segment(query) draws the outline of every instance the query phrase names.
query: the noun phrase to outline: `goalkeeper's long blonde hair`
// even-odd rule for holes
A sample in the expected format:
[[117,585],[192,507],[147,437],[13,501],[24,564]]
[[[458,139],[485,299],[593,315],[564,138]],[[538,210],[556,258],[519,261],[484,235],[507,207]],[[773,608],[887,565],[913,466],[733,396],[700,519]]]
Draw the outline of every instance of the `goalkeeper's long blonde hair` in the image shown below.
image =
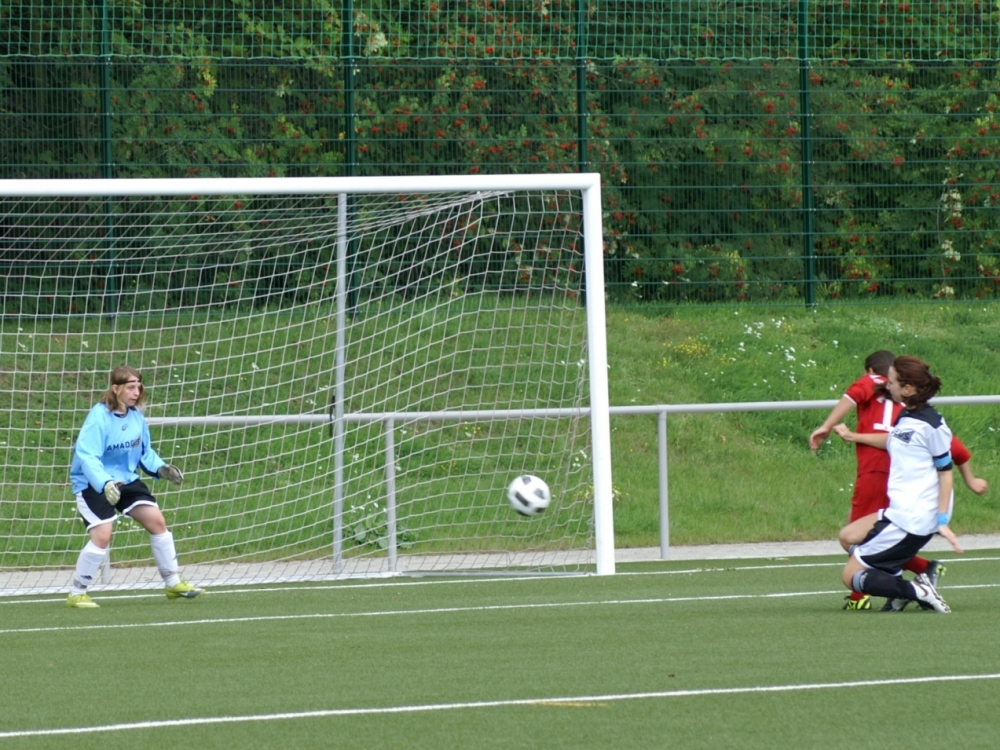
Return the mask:
[[138,380],[140,385],[140,395],[135,407],[141,411],[144,405],[146,392],[142,382],[142,375],[138,370],[126,365],[120,365],[111,372],[109,387],[100,399],[112,412],[120,411],[124,406],[120,401],[114,387],[125,385],[130,379],[134,378]]

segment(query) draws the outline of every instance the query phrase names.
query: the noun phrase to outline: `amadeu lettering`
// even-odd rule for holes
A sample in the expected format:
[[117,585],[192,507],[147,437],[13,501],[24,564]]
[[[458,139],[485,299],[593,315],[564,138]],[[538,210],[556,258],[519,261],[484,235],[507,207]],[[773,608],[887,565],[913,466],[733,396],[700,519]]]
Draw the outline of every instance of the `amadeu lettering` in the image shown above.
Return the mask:
[[120,443],[109,445],[107,449],[109,452],[114,451],[127,451],[132,449],[138,447],[141,442],[141,436],[128,443]]

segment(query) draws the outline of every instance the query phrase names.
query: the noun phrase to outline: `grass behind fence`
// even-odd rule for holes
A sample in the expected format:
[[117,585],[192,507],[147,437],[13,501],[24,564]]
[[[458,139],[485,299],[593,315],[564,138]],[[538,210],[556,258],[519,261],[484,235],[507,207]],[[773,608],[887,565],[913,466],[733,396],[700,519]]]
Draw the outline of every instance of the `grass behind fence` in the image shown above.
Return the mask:
[[[813,310],[746,308],[680,308],[666,315],[615,309],[608,310],[609,380],[612,405],[746,401],[836,399],[861,372],[864,356],[878,347],[924,357],[944,382],[943,396],[995,393],[995,373],[1000,370],[1000,334],[994,306],[953,303],[932,306],[824,307]],[[674,415],[668,418],[671,541],[676,544],[831,538],[846,517],[854,472],[853,449],[833,439],[815,455],[807,447],[808,434],[827,416],[825,411]],[[24,455],[46,452],[50,460],[38,462],[38,481],[31,503],[52,500],[56,534],[41,534],[34,504],[35,526],[21,528],[27,545],[75,554],[80,534],[71,509],[66,510],[68,449],[83,415],[103,385],[101,372],[84,384],[87,351],[70,322],[64,331],[46,331],[41,324],[20,333],[6,326],[0,339],[0,376],[12,405],[25,406],[47,385],[50,393],[38,411],[14,411],[0,446],[5,485],[24,475]],[[207,496],[191,484],[179,492],[163,491],[170,522],[205,534],[213,520],[230,512],[253,513],[246,500],[265,494],[297,491],[280,456],[260,463],[252,448],[221,433],[209,436],[185,469],[191,478],[223,472],[222,483]],[[659,543],[655,417],[614,417],[612,441],[617,546],[651,546]],[[452,462],[486,464],[499,451],[525,455],[525,468],[565,431],[561,426],[530,437],[473,434],[485,428],[457,424],[427,435],[399,436],[399,455],[424,466],[424,481],[445,478]],[[1000,406],[943,408],[947,421],[972,450],[975,472],[1000,488],[997,432],[1000,428]],[[164,341],[145,344],[165,366],[150,384],[154,397],[187,381],[198,381],[198,362],[188,360],[204,344],[184,338],[182,328],[163,327]],[[295,464],[310,468],[300,482],[323,482],[330,464],[329,427],[315,428],[271,428],[271,441],[289,441],[297,452]],[[977,498],[958,482],[955,527],[962,534],[1000,530],[998,490]],[[362,499],[370,486],[380,493],[382,455],[374,448],[359,456],[355,492]],[[321,337],[310,346],[292,350],[288,366],[316,369],[315,383],[326,360]],[[195,413],[207,412],[214,392],[225,393],[225,383],[210,380],[196,384],[197,393],[177,396]],[[24,372],[16,355],[30,334],[34,346],[45,346],[48,372]],[[154,443],[170,459],[176,442],[177,428],[157,428]],[[473,528],[484,520],[466,511],[454,516],[444,502],[441,519]],[[93,351],[114,351],[114,331],[88,336]],[[248,361],[234,360],[232,370],[277,383],[276,375],[256,374]],[[305,390],[297,396],[323,409],[327,393]],[[432,464],[427,457],[443,446],[450,451],[450,462]],[[534,320],[525,310],[496,314],[520,315],[519,325],[530,331]],[[219,546],[238,548],[242,540],[222,530]],[[478,374],[471,388],[504,388]],[[495,487],[497,513],[505,512],[501,478]],[[293,518],[279,530],[294,548]],[[58,421],[58,429],[39,431],[33,420]],[[270,333],[260,326],[239,336],[267,337]],[[59,393],[59,378],[70,378],[75,385]],[[273,447],[263,442],[257,447],[266,457]],[[516,535],[521,529],[513,522],[506,532]]]
[[[79,531],[66,482],[71,443],[114,363],[126,360],[144,372],[151,417],[328,415],[332,409],[335,337],[330,305],[315,305],[309,316],[270,308],[236,321],[171,313],[154,316],[37,321],[4,331],[0,344],[0,375],[11,416],[0,451],[5,483],[17,489],[4,498],[3,517],[12,521],[5,565],[22,564],[18,554],[35,549],[46,553],[45,565],[62,565],[73,560]],[[495,295],[445,296],[444,301],[404,303],[402,311],[382,312],[374,302],[351,321],[346,352],[346,412],[579,407],[585,390],[585,311],[573,302],[546,304]],[[537,549],[555,546],[567,535],[588,537],[590,482],[586,420],[571,419],[399,423],[396,432],[397,501],[404,547],[419,543],[423,552],[495,549],[497,535]],[[190,543],[185,560],[288,558],[328,553],[333,532],[333,442],[330,424],[241,426],[154,426],[154,445],[163,458],[182,464],[187,480],[183,489],[155,487],[171,523]],[[382,423],[349,423],[345,428],[344,472],[345,536],[350,544],[385,545],[385,444]],[[559,479],[560,502],[530,527],[508,509],[504,491],[509,480],[527,470]],[[122,562],[147,559],[146,544],[118,545]],[[54,408],[33,409],[33,402],[53,403]]]
[[[923,357],[943,380],[942,396],[997,394],[995,373],[1000,370],[1000,329],[996,306],[957,303],[929,306],[820,307],[813,310],[750,308],[678,308],[667,316],[612,309],[608,314],[611,403],[697,403],[839,399],[849,384],[862,374],[864,357],[880,348]],[[855,471],[853,448],[834,437],[815,455],[808,448],[808,435],[825,420],[827,410],[676,415],[668,418],[671,541],[679,544],[797,539],[832,538],[846,519]],[[655,417],[617,417],[612,419],[614,482],[622,497],[616,505],[616,539],[619,545],[644,546],[658,543]],[[1000,530],[1000,405],[941,408],[947,422],[973,452],[973,469],[994,486],[984,497],[974,496],[956,476],[956,528],[965,533]]]

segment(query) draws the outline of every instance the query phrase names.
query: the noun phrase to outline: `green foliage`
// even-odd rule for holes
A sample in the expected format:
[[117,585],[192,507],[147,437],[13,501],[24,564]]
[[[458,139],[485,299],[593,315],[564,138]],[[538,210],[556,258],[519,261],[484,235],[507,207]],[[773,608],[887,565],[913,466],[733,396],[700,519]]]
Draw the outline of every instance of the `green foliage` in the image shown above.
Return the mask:
[[1000,70],[995,64],[1000,9],[968,0],[943,4],[886,4],[865,13],[836,2],[729,5],[700,0],[672,3],[669,11],[621,2],[585,10],[559,0],[527,6],[482,0],[455,5],[428,0],[357,5],[347,29],[338,3],[291,1],[262,6],[249,0],[195,6],[176,0],[108,0],[107,35],[101,35],[101,3],[65,0],[54,7],[36,0],[4,8],[0,28],[0,106],[13,115],[0,121],[4,177],[136,177],[551,172],[591,169],[603,175],[609,294],[631,304],[706,302],[799,303],[811,288],[817,300],[994,299],[1000,288],[1000,241],[995,230],[1000,134],[995,114]]

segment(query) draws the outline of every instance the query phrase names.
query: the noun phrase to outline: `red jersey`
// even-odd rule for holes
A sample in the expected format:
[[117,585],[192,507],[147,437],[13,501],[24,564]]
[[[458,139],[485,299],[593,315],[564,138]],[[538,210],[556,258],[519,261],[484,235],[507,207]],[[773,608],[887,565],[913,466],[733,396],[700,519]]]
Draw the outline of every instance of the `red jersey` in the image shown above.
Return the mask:
[[[890,432],[903,406],[882,395],[876,390],[876,386],[886,382],[886,377],[874,374],[866,374],[853,383],[846,391],[845,396],[856,404],[857,424],[855,432],[865,433]],[[871,472],[881,472],[888,473],[890,461],[888,451],[856,443],[857,470],[858,476]],[[951,448],[953,463],[957,466],[967,463],[972,455],[957,437],[953,437]]]
[[950,450],[952,459],[955,466],[960,466],[968,462],[971,458],[971,453],[958,438],[953,435]]
[[[902,404],[895,403],[889,398],[876,391],[876,386],[886,382],[886,378],[873,374],[865,374],[851,385],[844,395],[856,405],[857,423],[855,432],[862,433],[890,432],[898,414],[903,408]],[[866,473],[879,472],[889,474],[890,459],[887,450],[856,443],[857,471],[859,476]]]

